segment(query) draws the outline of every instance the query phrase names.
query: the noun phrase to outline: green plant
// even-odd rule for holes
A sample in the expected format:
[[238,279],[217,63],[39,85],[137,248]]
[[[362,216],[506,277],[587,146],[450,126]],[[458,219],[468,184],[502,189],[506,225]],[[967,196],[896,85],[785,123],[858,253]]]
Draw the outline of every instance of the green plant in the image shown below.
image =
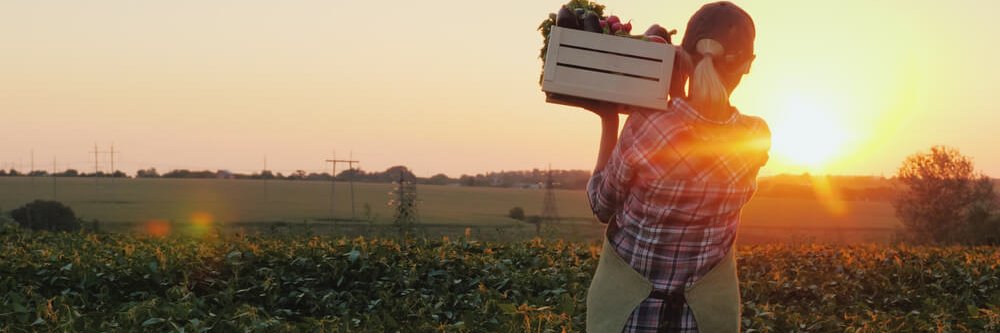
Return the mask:
[[56,201],[36,200],[27,204],[12,211],[11,216],[15,220],[24,228],[35,230],[60,231],[78,231],[81,227],[80,222],[76,217],[72,209]]
[[418,221],[418,214],[417,207],[418,199],[416,185],[412,177],[405,177],[405,173],[400,173],[398,181],[394,183],[394,187],[392,192],[390,192],[389,206],[393,208],[393,224],[399,231],[400,235],[405,235],[411,232]]
[[[157,238],[119,234],[54,233],[0,233],[0,321],[5,331],[114,332],[240,331],[247,332],[349,331],[354,332],[418,331],[479,332],[585,332],[586,293],[600,253],[599,245],[537,239],[526,242],[501,243],[440,239],[392,239],[300,237],[226,237],[212,241],[180,237]],[[994,332],[1000,325],[1000,247],[964,247],[768,245],[739,247],[737,254],[743,306],[743,332]]]
[[525,213],[523,208],[519,206],[510,209],[507,216],[513,219],[523,221],[525,218]]

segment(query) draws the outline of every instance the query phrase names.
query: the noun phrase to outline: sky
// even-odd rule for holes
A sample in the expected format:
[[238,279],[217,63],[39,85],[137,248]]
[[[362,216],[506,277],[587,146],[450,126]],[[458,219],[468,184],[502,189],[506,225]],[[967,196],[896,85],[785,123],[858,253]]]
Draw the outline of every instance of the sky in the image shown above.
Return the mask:
[[[442,172],[451,176],[530,168],[591,169],[595,160],[600,133],[599,118],[585,111],[546,103],[537,81],[542,64],[537,55],[543,41],[536,26],[565,1],[518,0],[499,3],[472,1],[387,2],[334,0],[146,1],[108,0],[88,1],[6,0],[0,4],[0,168],[29,169],[33,157],[36,169],[94,171],[94,145],[101,151],[116,150],[115,167],[128,173],[152,166],[162,171],[181,168],[254,172],[266,168],[280,172],[330,170],[325,159],[353,157],[368,172],[404,164],[423,177]],[[756,62],[731,100],[743,113],[763,117],[773,130],[772,158],[761,174],[802,172],[891,176],[906,156],[939,144],[957,148],[986,173],[1000,177],[1000,153],[994,147],[993,135],[1000,120],[993,98],[1000,83],[1000,22],[993,17],[1000,3],[981,1],[754,1],[737,1],[754,18],[757,27]],[[688,19],[704,1],[603,1],[609,12],[631,20],[637,32],[654,23],[683,31]],[[98,169],[109,170],[110,153],[98,154]]]

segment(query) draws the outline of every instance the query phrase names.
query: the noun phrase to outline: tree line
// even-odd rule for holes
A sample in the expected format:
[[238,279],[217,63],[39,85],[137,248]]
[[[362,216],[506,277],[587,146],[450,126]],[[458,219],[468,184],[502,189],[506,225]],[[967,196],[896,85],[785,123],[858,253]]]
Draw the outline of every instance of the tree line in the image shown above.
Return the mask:
[[[548,172],[537,168],[531,170],[490,172],[471,175],[464,174],[456,178],[441,173],[428,177],[418,177],[405,166],[400,165],[390,167],[382,171],[366,171],[358,168],[341,171],[334,176],[327,172],[310,172],[299,170],[286,174],[269,170],[251,173],[239,173],[226,170],[201,170],[175,169],[162,173],[155,168],[138,169],[133,177],[122,171],[87,173],[72,169],[52,174],[41,169],[29,172],[20,172],[16,169],[0,170],[0,177],[43,177],[47,176],[68,177],[154,178],[189,179],[258,179],[328,181],[332,180],[383,183],[397,182],[401,179],[423,185],[445,185],[512,188],[541,188]],[[565,189],[585,189],[591,172],[583,170],[551,170],[555,188]]]
[[101,171],[94,173],[81,172],[74,169],[67,169],[61,172],[50,173],[50,172],[43,170],[36,170],[28,172],[21,172],[12,168],[8,170],[0,169],[0,177],[45,177],[49,176],[62,177],[102,177],[125,178],[130,178],[125,172],[119,170],[109,173]]

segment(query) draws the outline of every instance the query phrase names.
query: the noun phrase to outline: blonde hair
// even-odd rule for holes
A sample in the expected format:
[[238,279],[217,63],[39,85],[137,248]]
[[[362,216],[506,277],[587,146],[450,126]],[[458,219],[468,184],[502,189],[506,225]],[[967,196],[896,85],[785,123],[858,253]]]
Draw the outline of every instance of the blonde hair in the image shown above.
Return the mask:
[[714,106],[719,106],[728,105],[729,99],[729,93],[722,81],[714,64],[714,59],[724,56],[725,49],[722,44],[715,40],[711,39],[700,39],[696,45],[696,51],[701,56],[701,60],[697,63],[692,74],[689,90],[689,94],[692,101],[698,104]]

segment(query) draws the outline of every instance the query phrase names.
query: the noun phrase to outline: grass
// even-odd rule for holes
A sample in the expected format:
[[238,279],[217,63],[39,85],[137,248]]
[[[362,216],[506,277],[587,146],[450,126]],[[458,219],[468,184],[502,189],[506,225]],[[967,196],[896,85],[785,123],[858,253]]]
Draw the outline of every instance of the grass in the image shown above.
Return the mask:
[[[0,210],[10,210],[34,199],[55,199],[71,206],[82,219],[99,219],[103,227],[115,230],[132,230],[149,221],[170,221],[176,225],[188,225],[198,216],[208,216],[213,225],[230,228],[279,227],[286,231],[306,226],[315,231],[332,229],[330,205],[331,183],[318,181],[290,181],[187,179],[116,179],[56,178],[0,178]],[[891,206],[885,202],[823,201],[806,199],[756,197],[744,209],[740,241],[753,243],[785,240],[882,241],[889,239],[899,225]],[[534,226],[506,217],[510,208],[521,205],[529,216],[541,213],[544,190],[421,185],[418,189],[420,201],[418,207],[422,225],[428,234],[463,234],[467,226],[486,239],[521,238],[534,236]],[[572,240],[599,239],[602,226],[592,218],[584,190],[556,190],[557,205],[561,218],[560,225],[544,228],[542,232]],[[341,232],[355,233],[388,232],[384,227],[391,224],[392,212],[387,203],[392,186],[388,184],[355,183],[355,217],[366,219],[365,205],[371,208],[371,223],[339,223]],[[337,182],[334,219],[349,220],[352,215],[349,183]]]

